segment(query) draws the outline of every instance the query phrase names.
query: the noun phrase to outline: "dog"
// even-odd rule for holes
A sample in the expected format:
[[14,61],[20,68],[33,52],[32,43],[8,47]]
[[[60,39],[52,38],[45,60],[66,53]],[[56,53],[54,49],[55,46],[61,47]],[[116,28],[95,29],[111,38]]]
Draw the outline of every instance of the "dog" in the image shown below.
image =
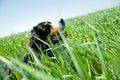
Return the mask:
[[[64,30],[65,26],[65,23],[63,19],[59,19],[61,20],[56,24],[52,24],[54,23],[48,21],[42,22],[35,26],[33,28],[30,33],[29,42],[28,46],[29,46],[32,51],[36,56],[39,60],[40,59],[42,54],[41,55],[40,47],[43,51],[47,51],[45,53],[45,55],[48,55],[50,57],[54,57],[54,55],[50,49],[49,51],[50,46],[49,48],[50,43],[49,38],[54,45],[55,45],[59,43],[61,40],[62,42],[62,39],[59,33],[59,32]],[[11,75],[10,80],[15,80],[16,78],[12,71],[11,70],[7,65],[5,65],[2,67],[4,71],[5,71],[7,75],[10,75],[11,73],[12,77]],[[29,59],[31,62],[32,57],[31,54],[27,53],[29,54],[26,54],[26,55],[22,57],[22,62],[27,63],[25,64],[29,64]],[[61,33],[66,37],[68,36],[67,32],[63,32],[65,33]],[[51,58],[53,60],[51,61],[56,61],[56,60]],[[4,79],[4,77],[1,77],[1,79]]]
[[[31,31],[31,33],[29,39],[29,46],[32,50],[33,52],[37,57],[38,58],[40,59],[41,57],[40,47],[43,51],[47,51],[44,53],[50,57],[54,57],[54,56],[51,50],[47,50],[49,49],[49,46],[46,44],[50,44],[49,39],[50,39],[53,44],[56,45],[58,43],[60,42],[58,41],[62,41],[62,39],[59,33],[59,31],[63,31],[65,27],[65,23],[63,19],[59,19],[61,20],[59,22],[55,24],[51,22],[48,21],[42,22],[35,26],[33,28]],[[22,61],[26,63],[27,63],[29,62],[30,54],[28,54],[22,58]],[[65,32],[62,34],[66,37],[68,36],[67,32]],[[53,59],[52,59],[53,61],[55,60]]]

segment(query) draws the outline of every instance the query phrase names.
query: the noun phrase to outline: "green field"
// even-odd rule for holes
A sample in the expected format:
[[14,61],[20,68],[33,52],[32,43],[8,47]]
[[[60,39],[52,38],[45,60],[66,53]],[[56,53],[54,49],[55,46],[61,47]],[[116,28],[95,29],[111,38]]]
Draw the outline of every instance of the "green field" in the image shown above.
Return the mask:
[[[53,63],[47,55],[42,55],[42,59],[41,63],[33,54],[33,56],[34,61],[30,63],[36,65],[34,66],[29,66],[25,64],[20,61],[21,57],[25,54],[30,53],[32,54],[28,47],[29,30],[28,32],[27,32],[16,34],[6,37],[0,39],[0,66],[2,66],[4,62],[5,63],[12,69],[14,73],[17,78],[17,80],[22,80],[20,79],[27,80],[120,80],[120,6],[109,9],[108,9],[93,13],[83,16],[67,19],[65,20],[66,24],[66,26],[65,31],[68,32],[68,37],[66,40],[63,36],[63,42],[60,46],[56,47],[51,44],[50,46],[54,53],[57,59],[58,63]],[[0,76],[4,76],[5,80],[9,80],[10,75],[8,75],[0,74]],[[62,54],[59,53],[58,48],[62,51]],[[1,69],[0,69],[1,72],[3,70]],[[22,74],[23,78],[21,76]]]

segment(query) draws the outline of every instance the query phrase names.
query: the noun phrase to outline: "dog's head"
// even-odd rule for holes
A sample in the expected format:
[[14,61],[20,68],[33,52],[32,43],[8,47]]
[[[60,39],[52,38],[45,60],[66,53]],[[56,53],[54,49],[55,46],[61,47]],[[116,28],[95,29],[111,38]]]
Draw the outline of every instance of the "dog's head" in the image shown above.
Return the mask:
[[[60,36],[59,31],[60,31],[64,30],[65,26],[65,23],[63,19],[61,19],[58,23],[54,24],[48,21],[39,23],[37,26],[33,27],[32,31],[30,32],[34,35],[32,36],[37,36],[38,38],[43,40],[47,42],[48,42],[48,36],[50,38],[53,43],[57,43],[58,41],[62,40]],[[67,33],[65,32],[62,34],[66,37],[67,37]],[[57,36],[58,37],[55,36],[56,34]]]
[[[49,39],[52,41],[55,46],[59,45],[57,43],[60,41],[62,41],[62,39],[59,33],[59,31],[60,31],[64,30],[65,26],[65,23],[63,19],[62,19],[56,24],[54,24],[48,21],[43,22],[39,23],[36,27],[35,25],[31,31],[31,35],[29,39],[29,46],[36,55],[37,57],[41,57],[40,56],[39,52],[40,53],[39,47],[43,48],[41,49],[44,50],[49,49],[48,43],[47,45],[45,42],[49,43]],[[51,50],[47,51],[49,56],[52,57],[53,55],[51,51],[49,51]],[[63,33],[62,34],[66,37],[67,37],[67,33],[65,32]]]

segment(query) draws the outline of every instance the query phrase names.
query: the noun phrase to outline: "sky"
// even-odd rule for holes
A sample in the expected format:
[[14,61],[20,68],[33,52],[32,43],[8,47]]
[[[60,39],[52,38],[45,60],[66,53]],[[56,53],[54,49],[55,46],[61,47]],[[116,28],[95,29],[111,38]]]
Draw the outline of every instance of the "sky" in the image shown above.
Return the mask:
[[0,38],[15,33],[27,31],[31,29],[32,29],[32,27],[36,25],[42,21],[55,21],[61,19],[59,18],[64,18],[64,19],[78,16],[85,15],[89,13],[101,10],[108,8],[109,8],[120,5],[120,0],[0,0]]

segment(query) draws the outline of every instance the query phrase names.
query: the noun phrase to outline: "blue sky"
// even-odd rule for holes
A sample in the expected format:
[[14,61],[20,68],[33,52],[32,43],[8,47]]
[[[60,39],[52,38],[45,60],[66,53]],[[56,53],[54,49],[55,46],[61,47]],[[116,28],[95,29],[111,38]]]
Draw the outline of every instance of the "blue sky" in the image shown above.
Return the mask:
[[120,0],[0,0],[0,33],[0,37],[6,36],[12,34],[12,33],[16,33],[30,30],[33,26],[38,24],[39,22],[48,20],[49,21],[54,21],[60,19],[61,17],[64,18],[70,18],[72,17],[84,15],[89,13],[97,11],[108,8],[120,5]]

